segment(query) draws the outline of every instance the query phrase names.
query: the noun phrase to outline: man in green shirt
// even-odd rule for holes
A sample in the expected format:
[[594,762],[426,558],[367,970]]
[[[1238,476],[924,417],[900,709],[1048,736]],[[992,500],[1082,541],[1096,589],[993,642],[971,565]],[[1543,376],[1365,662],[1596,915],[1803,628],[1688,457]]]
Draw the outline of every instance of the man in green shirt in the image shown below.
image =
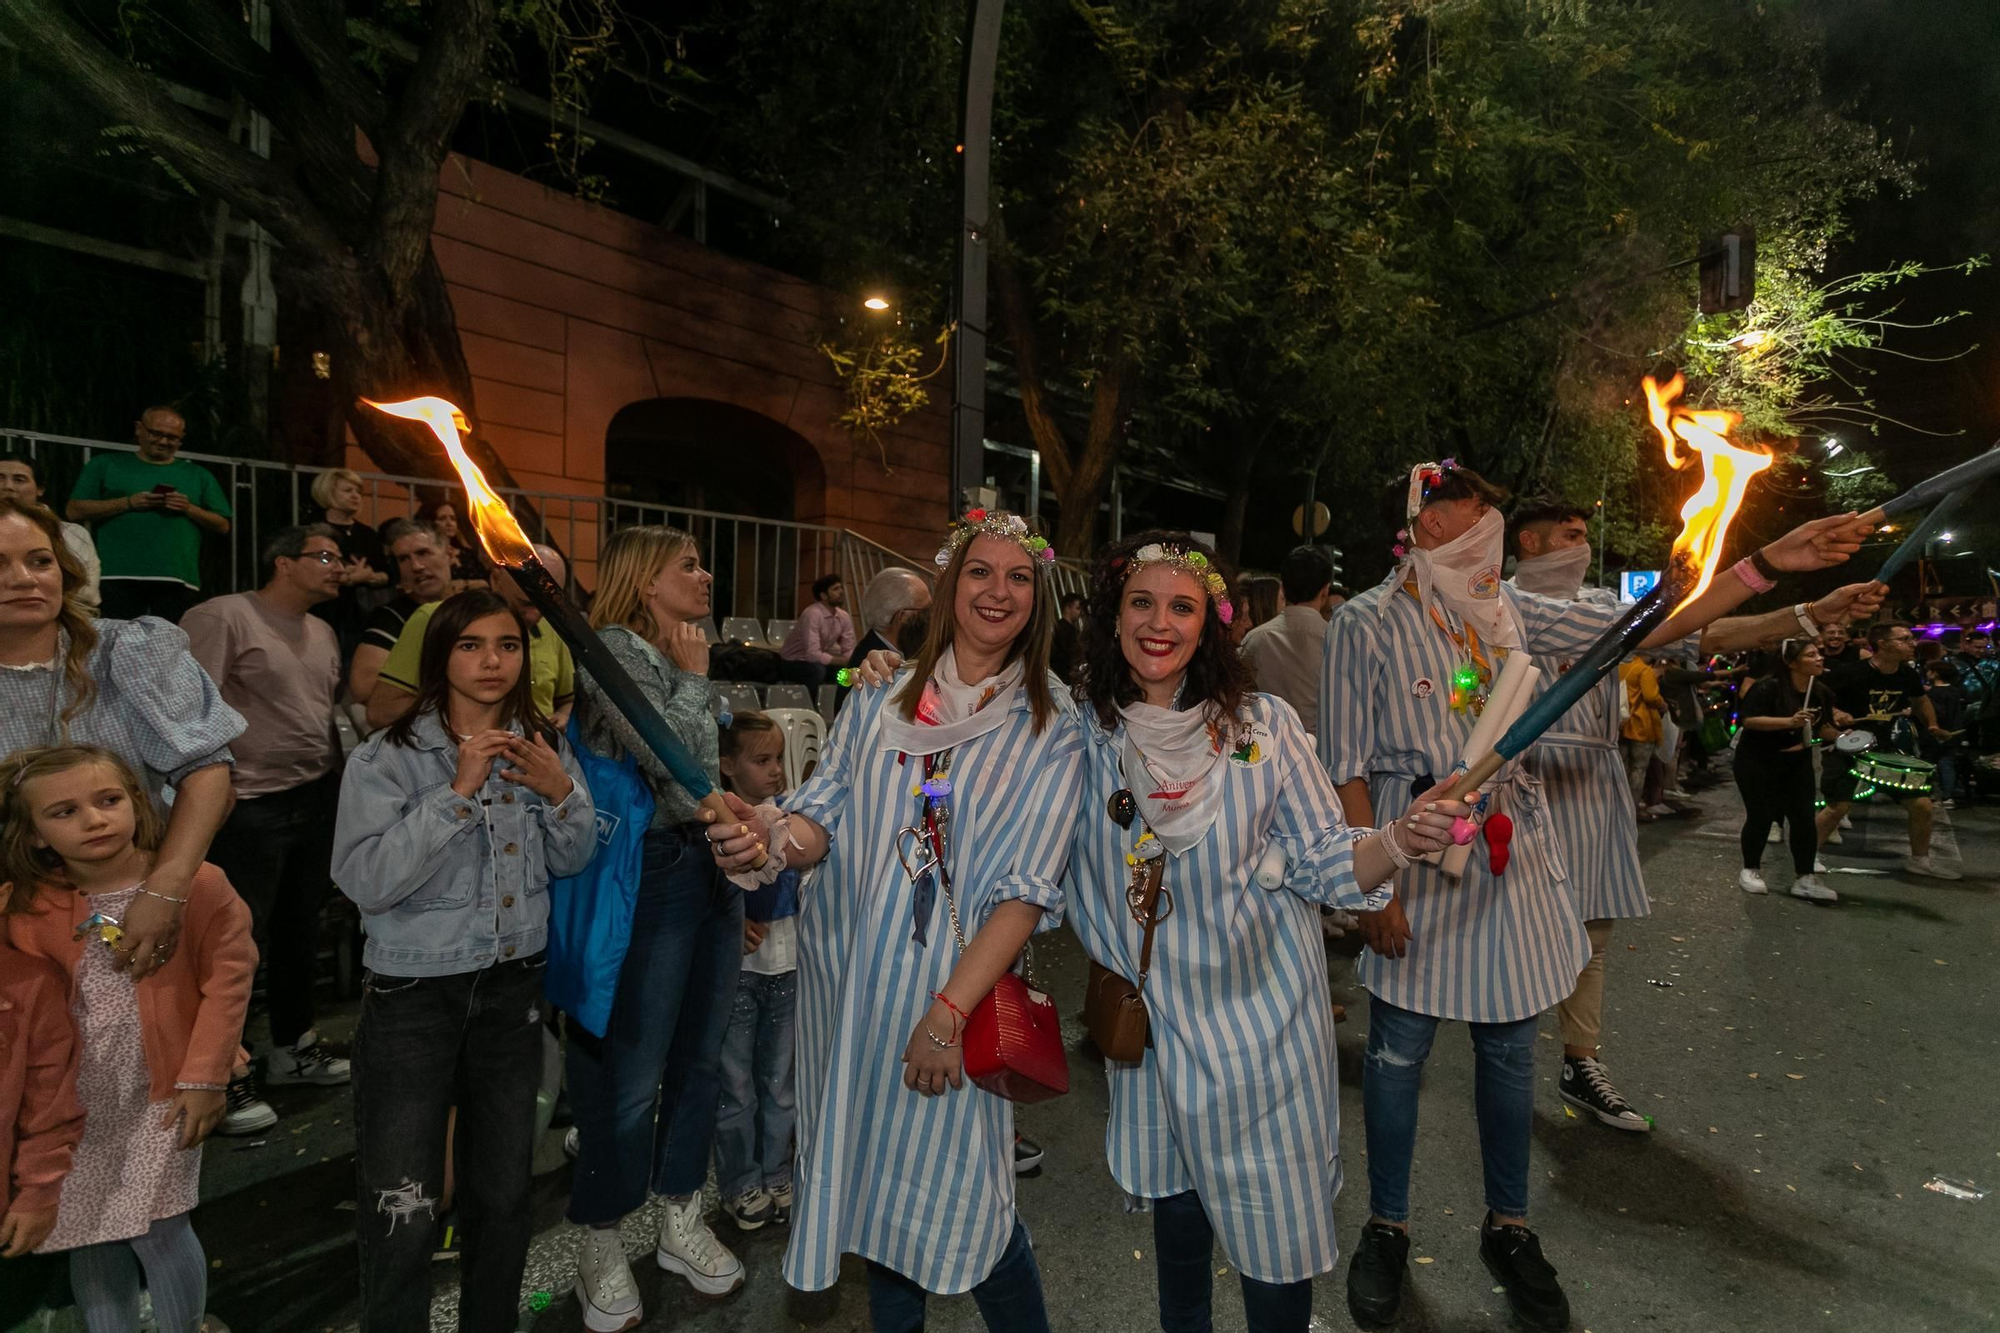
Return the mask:
[[[535,705],[559,727],[566,722],[575,692],[575,667],[568,647],[552,629],[540,623],[540,614],[503,569],[493,569],[490,585],[518,611],[529,626],[529,659]],[[423,640],[432,615],[441,602],[429,602],[411,612],[393,649],[381,665],[376,685],[367,702],[367,721],[371,732],[397,720],[413,706],[419,685]],[[539,544],[534,548],[542,564],[559,584],[566,580],[566,566],[559,552]]]
[[181,615],[199,599],[201,547],[204,533],[225,534],[230,530],[232,511],[220,485],[204,466],[175,457],[186,433],[184,418],[170,406],[149,407],[134,425],[138,454],[106,453],[92,459],[79,476],[66,509],[70,521],[93,523],[101,563],[101,614],[108,619],[128,620],[151,614],[178,624]]

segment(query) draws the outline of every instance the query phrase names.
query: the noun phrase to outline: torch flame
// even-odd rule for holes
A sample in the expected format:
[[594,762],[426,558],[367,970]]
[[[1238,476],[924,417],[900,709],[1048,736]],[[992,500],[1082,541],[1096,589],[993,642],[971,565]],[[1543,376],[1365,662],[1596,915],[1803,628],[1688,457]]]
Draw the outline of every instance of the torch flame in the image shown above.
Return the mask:
[[1667,462],[1676,469],[1687,467],[1689,450],[1699,455],[1703,469],[1702,484],[1682,507],[1683,530],[1674,543],[1672,560],[1687,563],[1699,571],[1697,582],[1679,605],[1685,606],[1709,587],[1721,558],[1728,529],[1741,505],[1751,478],[1770,467],[1774,459],[1767,453],[1737,447],[1726,438],[1728,430],[1741,420],[1740,414],[1719,410],[1695,410],[1673,406],[1684,389],[1684,378],[1678,374],[1663,388],[1650,376],[1643,380],[1652,424],[1663,440]]
[[362,399],[370,406],[394,416],[422,422],[432,431],[447,453],[468,494],[471,521],[489,557],[501,565],[518,568],[533,558],[533,549],[525,533],[502,498],[490,487],[477,464],[472,460],[459,439],[460,432],[469,433],[469,424],[461,411],[449,401],[438,397],[424,397],[391,404]]

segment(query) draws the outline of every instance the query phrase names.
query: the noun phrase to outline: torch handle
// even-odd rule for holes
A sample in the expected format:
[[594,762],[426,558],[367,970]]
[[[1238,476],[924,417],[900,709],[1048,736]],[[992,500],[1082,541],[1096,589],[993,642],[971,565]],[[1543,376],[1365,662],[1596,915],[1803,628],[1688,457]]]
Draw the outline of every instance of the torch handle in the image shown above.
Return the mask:
[[1945,497],[1913,530],[1884,563],[1873,581],[1887,585],[1912,558],[1919,557],[1928,543],[1952,518],[1975,487],[1968,486]]
[[1496,748],[1474,763],[1463,773],[1455,775],[1435,792],[1433,799],[1444,800],[1459,799],[1461,794],[1475,792],[1494,776],[1508,760]]

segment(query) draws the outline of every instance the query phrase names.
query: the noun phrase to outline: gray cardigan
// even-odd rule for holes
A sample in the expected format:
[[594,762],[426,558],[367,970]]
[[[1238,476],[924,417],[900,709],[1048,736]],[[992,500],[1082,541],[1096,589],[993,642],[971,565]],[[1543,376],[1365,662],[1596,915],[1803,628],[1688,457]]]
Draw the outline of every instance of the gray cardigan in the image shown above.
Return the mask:
[[[711,782],[719,787],[718,729],[712,710],[712,686],[707,677],[679,670],[670,659],[637,633],[621,626],[607,626],[600,631],[601,639],[708,775]],[[651,829],[667,828],[695,820],[700,805],[672,776],[618,709],[609,702],[594,678],[578,663],[578,719],[583,742],[596,754],[617,761],[632,753],[657,803]]]

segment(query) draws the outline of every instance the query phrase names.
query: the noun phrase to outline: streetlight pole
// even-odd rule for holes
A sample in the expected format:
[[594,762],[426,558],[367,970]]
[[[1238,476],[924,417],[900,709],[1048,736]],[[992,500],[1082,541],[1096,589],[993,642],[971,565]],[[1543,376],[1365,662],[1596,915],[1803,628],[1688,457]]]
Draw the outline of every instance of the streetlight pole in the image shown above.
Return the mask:
[[957,238],[957,274],[954,300],[957,332],[953,374],[951,480],[955,504],[964,509],[973,490],[983,484],[987,309],[987,286],[992,108],[1004,0],[969,0],[962,88],[962,115],[959,140],[961,217]]

